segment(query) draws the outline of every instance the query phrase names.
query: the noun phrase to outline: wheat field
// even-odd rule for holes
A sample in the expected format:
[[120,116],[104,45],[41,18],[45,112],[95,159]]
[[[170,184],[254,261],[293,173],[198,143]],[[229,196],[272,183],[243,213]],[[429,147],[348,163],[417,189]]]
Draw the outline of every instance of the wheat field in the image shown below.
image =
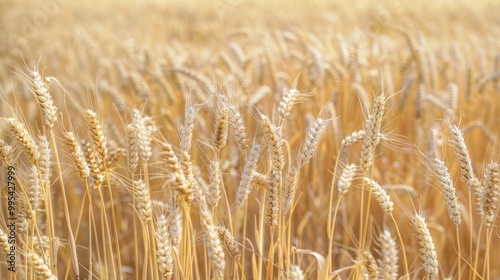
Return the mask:
[[500,116],[500,4],[496,1],[424,1],[416,3],[407,0],[307,1],[195,0],[186,2],[153,0],[135,1],[4,0],[0,4],[0,260],[0,279],[500,279],[500,232],[499,228],[500,150],[498,143]]

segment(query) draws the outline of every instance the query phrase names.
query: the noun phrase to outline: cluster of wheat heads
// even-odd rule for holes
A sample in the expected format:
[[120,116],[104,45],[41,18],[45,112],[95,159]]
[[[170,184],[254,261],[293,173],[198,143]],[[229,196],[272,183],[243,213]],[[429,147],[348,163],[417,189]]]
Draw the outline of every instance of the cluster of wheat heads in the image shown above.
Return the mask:
[[[167,9],[155,2],[134,8],[118,3],[104,5],[94,11],[69,3],[33,36],[9,36],[0,67],[0,149],[1,171],[0,278],[14,278],[5,260],[9,250],[7,172],[9,166],[16,167],[16,277],[34,279],[415,279],[474,279],[492,279],[499,276],[498,196],[500,192],[499,150],[496,141],[500,119],[500,44],[484,21],[488,13],[473,14],[462,25],[457,18],[464,11],[449,9],[440,19],[427,18],[422,10],[389,10],[393,23],[377,22],[376,31],[356,28],[357,23],[374,14],[355,7],[348,9],[316,2],[318,8],[339,13],[325,13],[323,18],[294,10],[264,22],[266,27],[248,24],[255,15],[272,16],[262,7],[248,8],[248,16],[234,11],[221,20],[211,7],[196,9],[170,3]],[[73,25],[69,11],[79,11],[79,26]],[[149,16],[131,26],[127,21],[145,13]],[[440,23],[446,30],[429,32],[429,26]],[[109,10],[118,11],[115,16],[96,20]],[[183,25],[184,17],[203,24]],[[166,14],[172,19],[159,21]]]

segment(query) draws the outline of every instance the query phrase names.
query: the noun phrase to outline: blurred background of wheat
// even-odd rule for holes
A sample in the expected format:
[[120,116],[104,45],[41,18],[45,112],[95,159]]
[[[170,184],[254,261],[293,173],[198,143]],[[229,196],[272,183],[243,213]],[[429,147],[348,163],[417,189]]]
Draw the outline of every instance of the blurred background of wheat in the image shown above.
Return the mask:
[[[66,279],[153,279],[163,277],[177,279],[241,279],[277,278],[306,279],[394,278],[405,277],[500,279],[500,243],[497,216],[500,173],[497,164],[500,154],[497,141],[500,119],[500,2],[496,1],[379,1],[187,1],[85,1],[0,1],[0,145],[13,147],[1,164],[1,185],[6,185],[8,163],[18,170],[17,274],[8,272],[4,256],[0,257],[0,279]],[[354,181],[339,181],[344,168],[362,162],[368,168],[353,173]],[[8,190],[0,188],[2,233],[6,232]],[[384,105],[379,131],[369,135],[370,116],[376,118],[379,99]],[[35,180],[41,188],[40,204],[30,216]],[[46,99],[54,100],[56,124],[50,124]],[[435,158],[445,162],[452,188],[446,190],[446,170],[440,173]],[[42,156],[38,159],[30,158],[30,137]],[[82,149],[88,169],[78,167],[77,149]],[[253,167],[250,163],[256,145],[263,146]],[[16,122],[25,126],[27,135],[16,132]],[[248,199],[240,196],[248,179]],[[50,178],[44,178],[44,166],[50,166]],[[36,70],[41,76],[41,84],[34,83]],[[462,135],[467,151],[457,145]],[[45,141],[51,152],[43,158]],[[49,95],[39,93],[45,86]],[[392,213],[386,206],[394,202]],[[69,142],[73,131],[74,145]]]

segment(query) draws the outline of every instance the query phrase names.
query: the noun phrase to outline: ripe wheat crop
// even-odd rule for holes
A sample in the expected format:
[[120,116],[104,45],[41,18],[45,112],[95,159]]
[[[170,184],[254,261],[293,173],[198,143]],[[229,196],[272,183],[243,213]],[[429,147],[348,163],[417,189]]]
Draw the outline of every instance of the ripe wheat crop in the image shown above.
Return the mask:
[[0,279],[500,279],[499,197],[500,193],[500,25],[497,1],[422,1],[393,0],[375,4],[368,0],[350,1],[181,1],[62,1],[6,1],[0,4]]

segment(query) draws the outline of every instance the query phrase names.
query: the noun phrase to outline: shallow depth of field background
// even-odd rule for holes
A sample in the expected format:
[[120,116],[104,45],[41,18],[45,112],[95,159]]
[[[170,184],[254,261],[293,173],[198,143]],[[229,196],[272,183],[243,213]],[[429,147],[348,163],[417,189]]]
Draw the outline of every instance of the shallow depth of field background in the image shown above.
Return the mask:
[[[368,259],[358,252],[361,247],[378,262],[378,278],[384,278],[379,234],[387,229],[398,245],[397,276],[405,276],[404,250],[411,279],[429,277],[421,259],[420,238],[412,223],[415,213],[425,217],[439,263],[439,278],[472,278],[476,269],[478,278],[500,279],[500,233],[496,200],[495,219],[491,226],[482,225],[474,192],[469,191],[460,177],[460,163],[449,144],[451,135],[447,122],[461,128],[475,174],[482,183],[487,164],[499,161],[500,87],[500,1],[417,1],[399,0],[373,1],[257,1],[245,0],[185,1],[87,1],[78,4],[71,0],[17,1],[3,0],[0,5],[0,139],[14,147],[7,159],[17,169],[20,182],[28,182],[29,160],[9,128],[7,118],[15,117],[25,124],[33,138],[45,133],[43,117],[29,86],[21,77],[36,67],[44,77],[51,77],[49,90],[59,113],[53,131],[60,162],[51,156],[52,216],[59,249],[54,260],[58,265],[52,272],[59,279],[74,279],[58,171],[61,167],[73,235],[79,229],[75,243],[81,279],[106,279],[153,279],[159,276],[154,231],[158,217],[163,213],[170,217],[173,200],[182,205],[184,231],[180,249],[173,249],[173,279],[217,279],[206,231],[197,202],[185,202],[173,187],[171,172],[165,165],[161,143],[170,143],[178,152],[186,108],[201,105],[196,117],[190,156],[196,180],[210,185],[210,161],[218,161],[222,173],[219,187],[224,188],[218,205],[209,209],[213,225],[228,228],[240,253],[234,258],[224,245],[224,236],[218,235],[225,250],[223,279],[307,279],[372,277]],[[283,189],[287,172],[294,166],[313,119],[330,119],[317,143],[313,158],[300,170],[294,196],[292,212],[282,213],[275,231],[265,223],[265,186],[251,190],[245,206],[237,207],[236,196],[252,144],[268,145],[260,114],[266,115],[276,126],[280,117],[278,107],[283,97],[293,86],[304,95],[284,118],[281,128],[286,165],[280,173]],[[365,175],[378,182],[394,202],[393,219],[382,211],[373,195],[367,211],[369,193],[358,176],[335,210],[339,196],[336,190],[341,172],[348,164],[360,162],[361,143],[341,150],[341,142],[354,131],[363,130],[374,100],[383,92],[387,96],[379,146],[375,150],[374,164]],[[109,152],[118,154],[106,172],[110,183],[101,185],[105,201],[101,201],[95,189],[91,190],[97,228],[90,226],[86,186],[79,178],[74,163],[66,148],[63,132],[73,131],[77,139],[91,139],[84,114],[87,109],[95,111],[104,131]],[[227,145],[216,154],[212,140],[218,113],[214,93],[222,93],[242,114],[249,141],[247,149],[239,149],[230,129]],[[127,125],[131,122],[132,108],[151,118],[157,130],[152,135],[152,157],[132,175],[128,167]],[[47,234],[46,208],[41,203],[35,222],[30,221],[27,232],[19,232],[18,279],[36,279],[37,269],[25,256],[28,251],[39,253],[32,230],[36,227],[42,236]],[[448,215],[443,192],[428,162],[437,157],[446,163],[456,191],[462,216],[458,230]],[[152,208],[152,220],[142,224],[133,204],[133,180],[145,179]],[[6,160],[0,168],[0,229],[5,230]],[[255,171],[268,176],[269,167],[268,152],[264,147]],[[0,279],[15,279],[6,269],[4,256],[0,256]],[[360,211],[367,221],[364,241],[360,236]],[[336,216],[333,240],[328,236],[327,225]],[[114,223],[102,224],[102,210]],[[395,223],[405,246],[403,250]],[[488,258],[490,267],[482,269]],[[103,233],[110,230],[110,239]]]

